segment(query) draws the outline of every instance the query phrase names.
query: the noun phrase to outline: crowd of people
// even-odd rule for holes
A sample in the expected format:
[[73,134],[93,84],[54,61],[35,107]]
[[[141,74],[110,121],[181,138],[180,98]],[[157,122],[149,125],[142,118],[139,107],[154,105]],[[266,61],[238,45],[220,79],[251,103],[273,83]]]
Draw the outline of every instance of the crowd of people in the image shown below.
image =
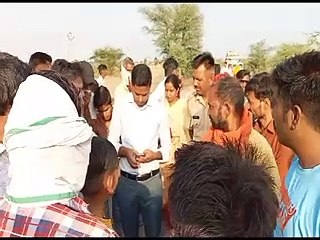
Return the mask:
[[53,60],[49,54],[41,52],[32,53],[28,64],[6,52],[0,53],[0,236],[5,237],[175,237],[320,237],[319,207],[317,201],[320,197],[316,182],[320,175],[320,151],[316,144],[320,139],[320,121],[317,115],[320,110],[320,52],[312,51],[289,58],[270,71],[252,74],[245,68],[233,74],[222,72],[211,53],[203,52],[192,59],[194,92],[182,94],[185,87],[179,63],[175,58],[169,57],[163,62],[164,78],[151,93],[151,87],[154,81],[150,67],[145,64],[136,64],[129,56],[121,60],[121,82],[112,93],[108,84],[108,66],[101,63],[98,67],[99,77],[94,79],[94,69],[88,61],[78,61],[70,62],[64,59]]

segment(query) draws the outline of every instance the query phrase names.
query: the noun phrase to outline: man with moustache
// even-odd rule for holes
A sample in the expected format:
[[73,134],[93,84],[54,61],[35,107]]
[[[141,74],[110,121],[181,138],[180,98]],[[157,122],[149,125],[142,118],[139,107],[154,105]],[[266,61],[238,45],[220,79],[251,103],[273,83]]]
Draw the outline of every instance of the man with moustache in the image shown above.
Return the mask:
[[238,81],[232,77],[227,77],[217,82],[211,87],[209,89],[208,95],[209,117],[212,123],[212,127],[203,138],[204,141],[208,141],[223,145],[227,141],[239,142],[244,145],[248,144],[256,148],[257,153],[262,155],[260,164],[267,166],[270,176],[276,184],[275,191],[279,194],[280,179],[275,159],[271,148],[266,139],[255,130],[253,128],[252,113],[248,111],[248,109],[244,107],[244,93]]
[[210,121],[208,117],[208,109],[206,97],[206,94],[209,88],[213,85],[215,77],[215,64],[214,59],[210,52],[205,52],[200,54],[193,59],[192,65],[194,70],[193,73],[193,78],[195,91],[187,100],[188,108],[190,115],[190,122],[189,129],[190,135],[192,140],[196,141],[200,141],[204,135],[210,128]]

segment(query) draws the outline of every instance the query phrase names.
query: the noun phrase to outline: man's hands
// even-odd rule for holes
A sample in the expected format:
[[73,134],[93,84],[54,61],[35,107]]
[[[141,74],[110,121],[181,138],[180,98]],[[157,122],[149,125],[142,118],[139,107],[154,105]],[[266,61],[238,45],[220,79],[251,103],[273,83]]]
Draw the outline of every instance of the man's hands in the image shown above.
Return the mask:
[[146,163],[154,160],[157,159],[157,154],[154,152],[148,149],[146,149],[143,153],[143,154],[137,156],[137,158],[136,158],[139,163]]
[[127,148],[126,151],[126,156],[128,161],[132,168],[138,168],[140,164],[139,163],[137,160],[137,158],[138,152],[133,149]]
[[139,167],[141,163],[146,163],[157,159],[161,159],[162,157],[161,152],[154,152],[148,149],[147,149],[141,154],[140,154],[135,150],[130,148],[122,147],[121,147],[119,151],[119,155],[127,157],[127,159],[132,168],[137,168]]

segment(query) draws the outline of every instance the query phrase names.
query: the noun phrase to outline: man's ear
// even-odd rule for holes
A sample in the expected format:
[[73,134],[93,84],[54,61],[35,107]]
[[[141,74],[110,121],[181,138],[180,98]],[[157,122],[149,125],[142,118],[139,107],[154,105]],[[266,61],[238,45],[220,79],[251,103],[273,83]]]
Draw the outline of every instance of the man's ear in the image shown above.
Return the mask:
[[292,130],[296,129],[299,124],[300,124],[302,117],[302,111],[300,107],[301,106],[295,105],[287,112],[287,119],[289,126],[290,129]]
[[261,102],[264,106],[264,108],[272,109],[271,108],[271,100],[269,98],[265,98],[261,100]]
[[223,111],[222,113],[225,118],[226,118],[231,114],[232,110],[232,109],[231,105],[227,102],[226,101],[223,105]]
[[105,189],[109,195],[113,195],[117,186],[119,178],[119,169],[115,169],[115,170],[111,172],[107,171],[105,172],[104,177],[103,184]]

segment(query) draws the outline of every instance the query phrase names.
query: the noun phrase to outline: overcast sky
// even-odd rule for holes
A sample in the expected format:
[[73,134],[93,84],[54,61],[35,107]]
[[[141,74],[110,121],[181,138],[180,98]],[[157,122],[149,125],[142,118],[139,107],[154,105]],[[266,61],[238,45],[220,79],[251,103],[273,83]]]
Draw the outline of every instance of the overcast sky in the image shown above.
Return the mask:
[[[107,46],[120,48],[128,55],[137,60],[141,60],[146,57],[153,57],[157,55],[156,48],[152,42],[152,36],[142,31],[142,27],[149,24],[137,10],[141,7],[154,4],[142,3],[0,3],[1,12],[0,17],[0,50],[16,55],[26,62],[34,51],[43,51],[48,53],[54,58],[66,58],[68,53],[68,41],[67,34],[70,30],[75,36],[69,48],[69,60],[85,60],[92,56],[94,49]],[[306,38],[304,33],[320,31],[320,3],[204,3],[199,5],[204,18],[203,50],[208,50],[217,58],[224,57],[228,50],[238,51],[241,55],[248,55],[249,45],[265,38],[269,45],[276,45],[283,42],[303,42]]]

